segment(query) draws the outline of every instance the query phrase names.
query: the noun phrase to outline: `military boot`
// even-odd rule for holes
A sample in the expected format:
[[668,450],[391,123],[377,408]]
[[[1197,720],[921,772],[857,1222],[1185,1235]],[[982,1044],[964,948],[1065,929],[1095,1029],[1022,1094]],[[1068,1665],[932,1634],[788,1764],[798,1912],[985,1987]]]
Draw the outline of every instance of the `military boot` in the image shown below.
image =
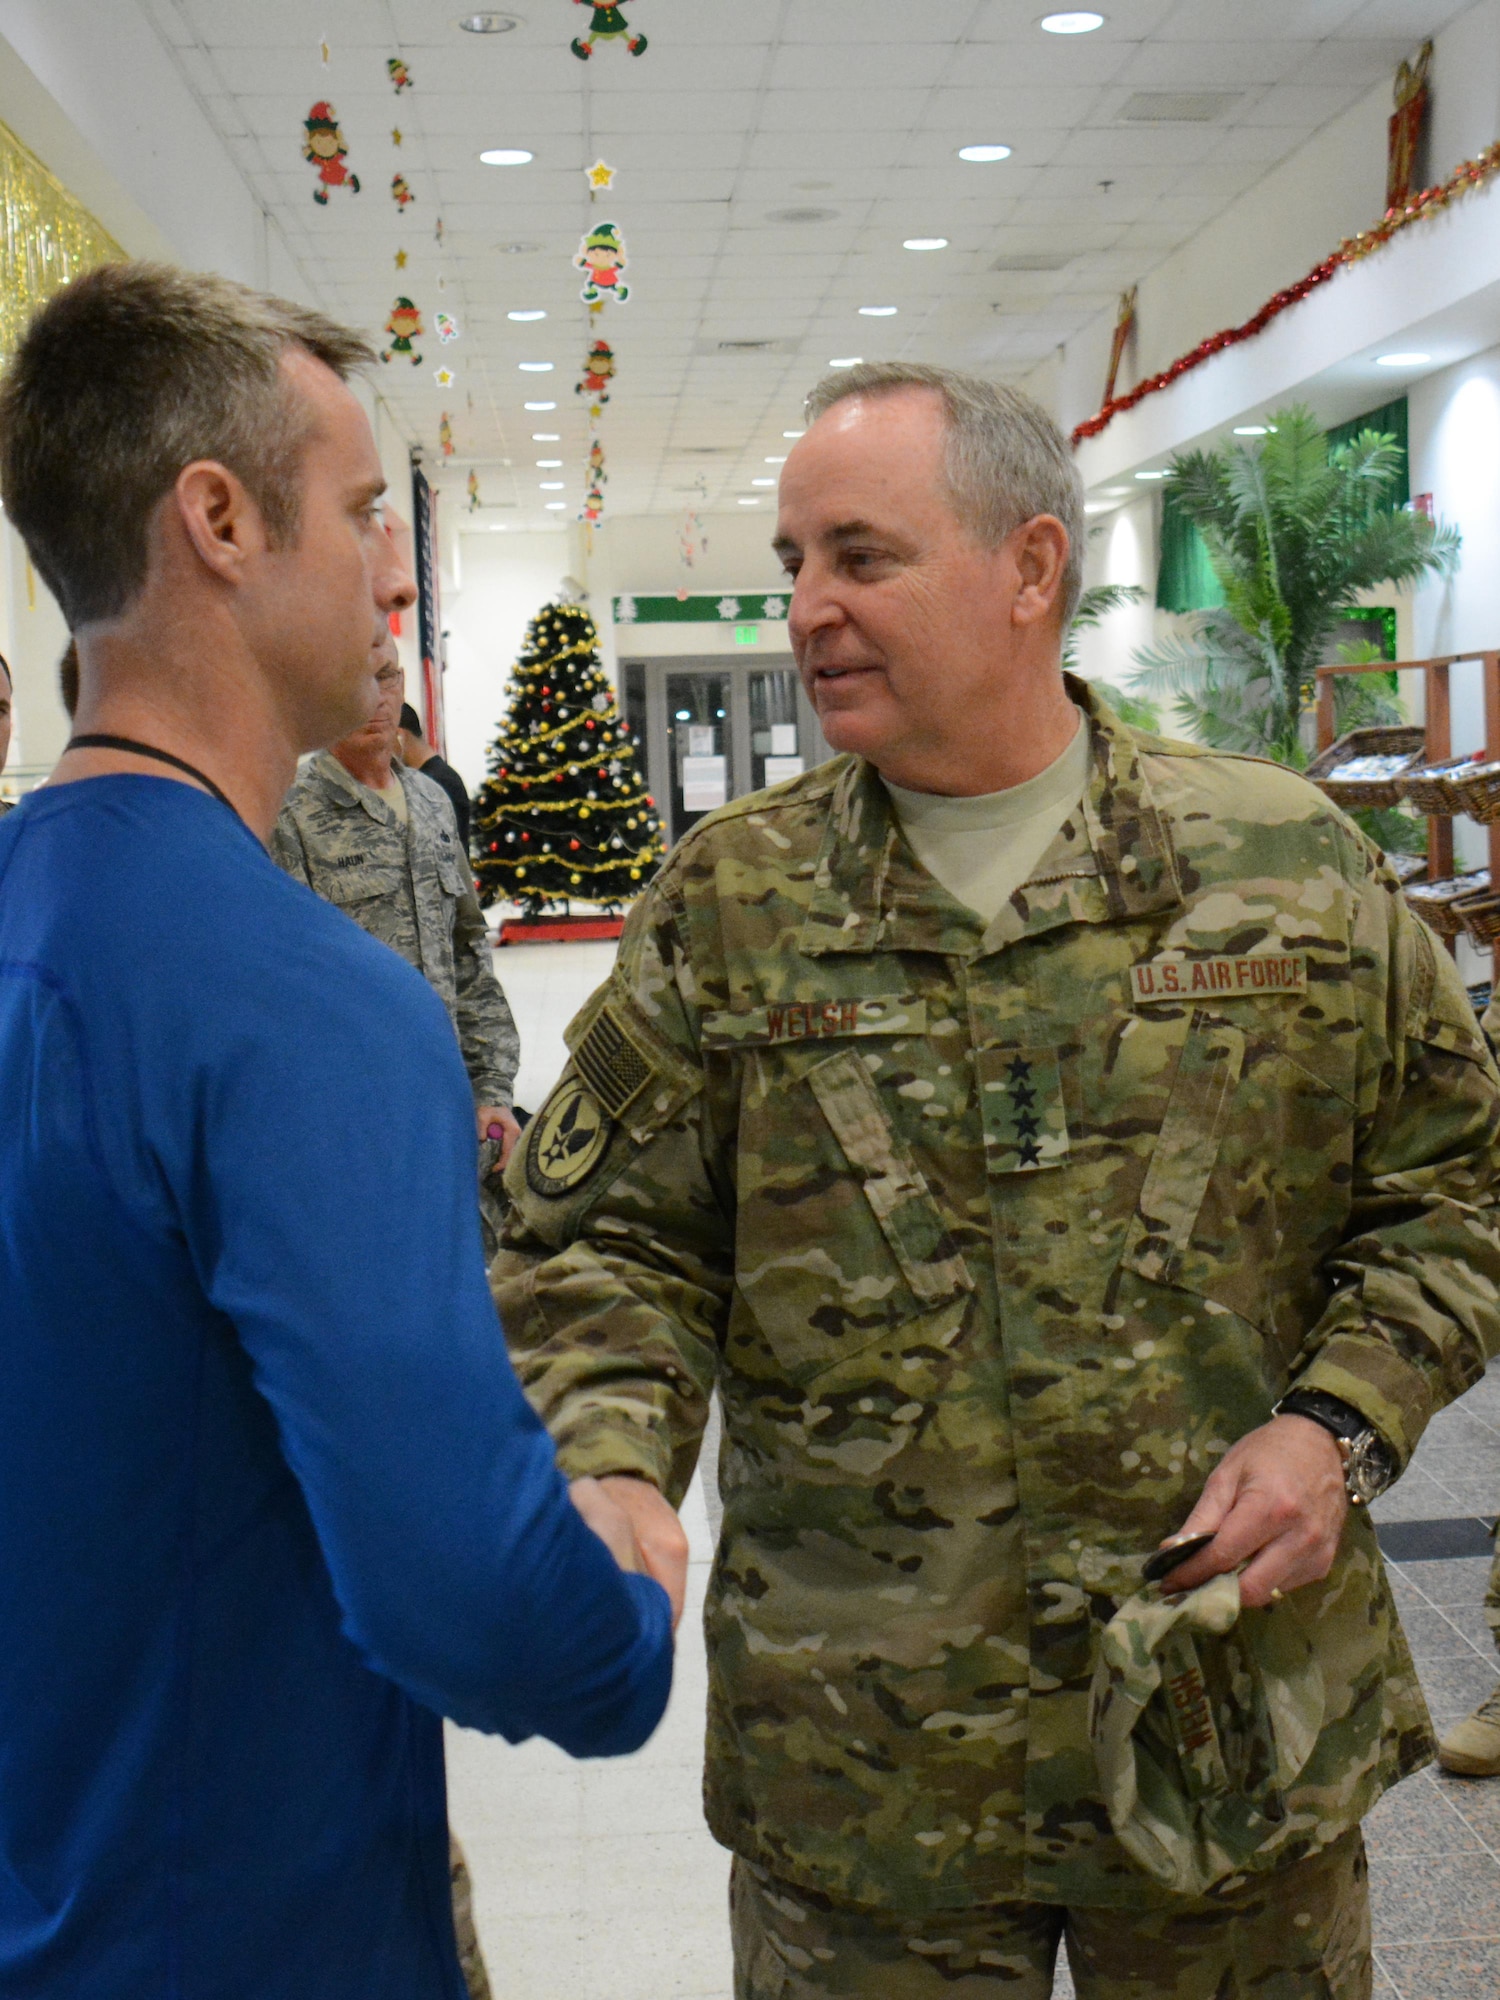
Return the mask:
[[1442,1767],[1456,1774],[1472,1777],[1500,1777],[1500,1684],[1474,1711],[1448,1731],[1439,1742],[1438,1757]]

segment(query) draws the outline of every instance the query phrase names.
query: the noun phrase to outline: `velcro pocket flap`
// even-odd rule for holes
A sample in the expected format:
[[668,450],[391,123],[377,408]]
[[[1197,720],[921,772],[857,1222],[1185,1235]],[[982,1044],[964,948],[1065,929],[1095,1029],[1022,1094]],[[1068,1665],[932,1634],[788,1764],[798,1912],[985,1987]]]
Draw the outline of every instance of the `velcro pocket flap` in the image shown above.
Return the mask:
[[810,1086],[851,1168],[863,1176],[863,1192],[914,1296],[925,1303],[934,1303],[973,1288],[973,1280],[946,1226],[927,1182],[892,1126],[867,1067],[857,1055],[847,1050],[817,1065],[808,1075]]
[[1125,1251],[1123,1264],[1153,1282],[1172,1283],[1190,1241],[1220,1149],[1224,1119],[1237,1087],[1244,1062],[1246,1039],[1244,1032],[1198,1011],[1193,1015]]

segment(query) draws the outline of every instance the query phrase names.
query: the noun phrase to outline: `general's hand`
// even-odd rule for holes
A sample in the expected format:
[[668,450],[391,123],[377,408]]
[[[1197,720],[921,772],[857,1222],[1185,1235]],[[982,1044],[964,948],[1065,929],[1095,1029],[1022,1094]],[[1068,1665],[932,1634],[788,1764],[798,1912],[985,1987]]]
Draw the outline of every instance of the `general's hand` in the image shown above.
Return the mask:
[[641,1557],[640,1567],[664,1586],[671,1602],[674,1632],[682,1617],[685,1596],[689,1547],[687,1536],[673,1507],[657,1489],[644,1480],[625,1475],[608,1475],[597,1482],[628,1517]]
[[494,1137],[489,1129],[492,1125],[501,1128],[499,1168],[504,1169],[508,1164],[515,1145],[520,1136],[521,1129],[511,1110],[503,1106],[478,1105],[476,1113],[478,1135],[481,1142]]
[[645,1568],[630,1520],[606,1490],[603,1483],[591,1477],[582,1477],[569,1482],[569,1496],[584,1522],[606,1546],[620,1568],[629,1572],[643,1572]]
[[1326,1577],[1336,1554],[1349,1505],[1340,1450],[1328,1430],[1306,1418],[1287,1413],[1245,1436],[1232,1446],[1210,1478],[1178,1536],[1215,1532],[1216,1540],[1198,1556],[1170,1573],[1171,1590],[1195,1588],[1213,1576],[1247,1564],[1240,1576],[1242,1603],[1255,1608],[1272,1601],[1273,1592],[1285,1592]]

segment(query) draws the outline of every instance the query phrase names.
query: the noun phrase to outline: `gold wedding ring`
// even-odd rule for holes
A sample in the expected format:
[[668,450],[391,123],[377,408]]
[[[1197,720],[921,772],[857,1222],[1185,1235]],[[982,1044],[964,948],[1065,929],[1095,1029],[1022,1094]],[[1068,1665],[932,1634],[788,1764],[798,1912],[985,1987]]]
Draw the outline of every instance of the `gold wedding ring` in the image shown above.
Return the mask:
[[1283,1602],[1284,1593],[1278,1588],[1273,1587],[1269,1595],[1269,1602],[1274,1605]]

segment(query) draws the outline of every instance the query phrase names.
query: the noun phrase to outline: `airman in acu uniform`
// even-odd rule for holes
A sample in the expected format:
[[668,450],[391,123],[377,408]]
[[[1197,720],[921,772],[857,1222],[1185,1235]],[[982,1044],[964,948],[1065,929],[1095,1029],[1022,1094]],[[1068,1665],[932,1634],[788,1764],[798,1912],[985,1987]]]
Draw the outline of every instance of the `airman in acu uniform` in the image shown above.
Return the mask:
[[[739,2000],[844,1995],[877,2000],[1045,2000],[1065,1932],[1080,1996],[1358,2000],[1371,1982],[1360,1816],[1433,1753],[1429,1723],[1366,1511],[1346,1501],[1340,1458],[1403,1467],[1431,1414],[1477,1379],[1500,1331],[1495,1166],[1500,1084],[1456,974],[1359,830],[1294,774],[1129,730],[1082,683],[1057,679],[1055,693],[1084,711],[1083,795],[991,920],[949,893],[917,860],[887,789],[914,776],[882,742],[704,819],[676,849],[629,919],[615,974],[570,1028],[571,1063],[511,1166],[513,1208],[492,1278],[518,1366],[571,1475],[624,1473],[680,1502],[715,1386],[724,1401],[723,1532],[709,1595],[708,1819],[736,1856],[732,1898]],[[804,572],[793,630],[826,730],[861,743],[838,704],[902,699],[900,632],[856,572],[835,619]],[[926,559],[907,501],[835,493],[833,522],[898,578]],[[858,424],[943,419],[946,376],[859,384]],[[1186,1526],[1219,1528],[1219,1542],[1169,1579],[1206,1605],[1177,1617],[1146,1558]],[[1068,497],[1045,510],[1022,489],[1012,604]],[[808,570],[824,532],[803,482],[782,503]],[[1348,1419],[1339,1451],[1319,1415],[1272,1414],[1289,1390]],[[884,686],[840,691],[867,658]],[[1049,605],[1066,584],[1037,557]]]

